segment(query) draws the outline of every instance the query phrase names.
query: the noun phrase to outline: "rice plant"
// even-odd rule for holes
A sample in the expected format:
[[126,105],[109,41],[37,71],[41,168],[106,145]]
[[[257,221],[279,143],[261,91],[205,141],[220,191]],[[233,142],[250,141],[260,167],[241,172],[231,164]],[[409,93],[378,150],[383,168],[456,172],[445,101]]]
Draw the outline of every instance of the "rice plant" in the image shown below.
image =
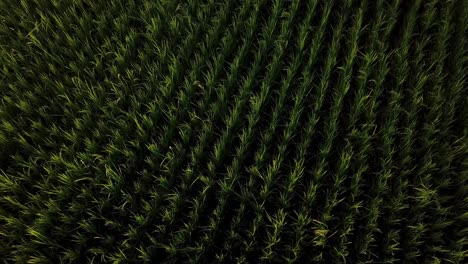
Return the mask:
[[399,1],[237,0],[185,0],[39,1],[0,1],[0,263],[467,263],[468,183],[468,95],[466,87],[468,5],[464,0]]

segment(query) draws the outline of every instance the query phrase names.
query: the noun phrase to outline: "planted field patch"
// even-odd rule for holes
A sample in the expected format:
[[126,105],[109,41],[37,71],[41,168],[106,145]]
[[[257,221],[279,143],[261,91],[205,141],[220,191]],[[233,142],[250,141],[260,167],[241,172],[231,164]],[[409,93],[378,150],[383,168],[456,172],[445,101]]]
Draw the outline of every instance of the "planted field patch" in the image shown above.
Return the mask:
[[2,263],[466,263],[468,256],[468,140],[467,45],[468,7],[465,0],[290,1],[286,0],[187,0],[37,1],[0,1],[0,259]]

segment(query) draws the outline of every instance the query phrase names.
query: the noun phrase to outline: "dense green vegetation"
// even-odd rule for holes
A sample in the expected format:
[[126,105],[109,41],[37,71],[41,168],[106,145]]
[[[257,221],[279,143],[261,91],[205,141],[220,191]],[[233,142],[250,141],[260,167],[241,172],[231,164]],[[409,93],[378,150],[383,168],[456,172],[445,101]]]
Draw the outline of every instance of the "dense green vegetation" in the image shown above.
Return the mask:
[[180,0],[119,0],[103,1],[81,0],[0,0],[0,259],[5,263],[378,263],[466,263],[468,256],[468,134],[467,49],[468,3],[463,0],[342,0],[338,1],[300,0]]

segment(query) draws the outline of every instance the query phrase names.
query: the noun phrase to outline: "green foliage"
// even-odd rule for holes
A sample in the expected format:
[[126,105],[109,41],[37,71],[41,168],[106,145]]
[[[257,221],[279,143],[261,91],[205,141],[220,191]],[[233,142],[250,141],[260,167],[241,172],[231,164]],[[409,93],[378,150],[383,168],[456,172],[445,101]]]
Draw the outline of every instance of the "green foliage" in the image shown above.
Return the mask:
[[465,263],[467,258],[468,189],[467,32],[468,7],[465,0],[391,1],[184,0],[44,1],[0,1],[0,263],[429,263]]

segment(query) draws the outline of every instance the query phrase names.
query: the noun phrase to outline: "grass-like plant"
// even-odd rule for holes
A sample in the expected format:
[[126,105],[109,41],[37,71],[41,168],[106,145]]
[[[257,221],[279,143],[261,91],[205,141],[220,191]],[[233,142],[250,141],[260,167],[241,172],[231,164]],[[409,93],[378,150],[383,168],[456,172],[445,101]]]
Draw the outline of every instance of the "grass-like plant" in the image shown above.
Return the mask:
[[465,0],[392,1],[187,0],[39,1],[0,1],[0,263],[465,263],[467,258],[468,187],[467,94],[466,84],[468,7]]

